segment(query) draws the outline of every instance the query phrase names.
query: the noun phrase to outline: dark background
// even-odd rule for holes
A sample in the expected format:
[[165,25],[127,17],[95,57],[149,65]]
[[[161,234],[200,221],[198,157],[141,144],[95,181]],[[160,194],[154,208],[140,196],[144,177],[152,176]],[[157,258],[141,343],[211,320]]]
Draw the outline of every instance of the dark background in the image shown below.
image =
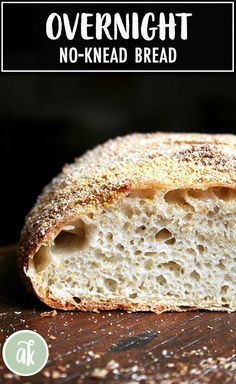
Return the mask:
[[65,162],[70,162],[86,150],[112,137],[133,132],[149,132],[159,130],[167,131],[230,132],[234,133],[236,125],[236,109],[235,76],[231,74],[223,75],[199,75],[158,75],[154,76],[124,75],[77,75],[57,76],[39,75],[15,76],[5,75],[0,78],[0,115],[1,147],[0,154],[1,174],[0,203],[1,213],[0,244],[14,243],[18,241],[24,217],[33,204],[45,184],[58,173]]

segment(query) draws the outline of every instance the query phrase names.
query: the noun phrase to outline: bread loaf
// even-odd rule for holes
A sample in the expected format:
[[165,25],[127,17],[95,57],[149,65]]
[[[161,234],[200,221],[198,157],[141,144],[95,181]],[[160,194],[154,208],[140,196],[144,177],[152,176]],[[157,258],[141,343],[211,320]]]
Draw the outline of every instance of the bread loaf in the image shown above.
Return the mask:
[[54,308],[88,310],[122,309],[132,311],[182,311],[196,309],[235,311],[236,305],[236,135],[224,135],[155,133],[151,134],[135,134],[111,140],[86,153],[72,164],[65,166],[62,172],[46,187],[26,219],[18,249],[19,266],[29,286],[43,302]]

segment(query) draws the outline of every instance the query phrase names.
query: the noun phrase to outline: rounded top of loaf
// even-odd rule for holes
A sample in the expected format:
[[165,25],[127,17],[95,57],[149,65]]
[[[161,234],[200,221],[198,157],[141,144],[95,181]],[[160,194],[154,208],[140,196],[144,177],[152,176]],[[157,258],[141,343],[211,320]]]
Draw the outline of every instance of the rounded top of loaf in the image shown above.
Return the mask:
[[53,234],[57,231],[67,222],[77,217],[85,211],[94,210],[105,207],[133,190],[139,189],[163,189],[167,191],[182,188],[193,188],[204,189],[216,186],[236,187],[236,136],[232,135],[211,134],[163,133],[158,132],[149,134],[134,134],[114,139],[87,152],[72,164],[65,166],[60,174],[45,188],[27,217],[21,236],[21,240],[18,248],[20,256],[31,257],[42,244],[47,244]]

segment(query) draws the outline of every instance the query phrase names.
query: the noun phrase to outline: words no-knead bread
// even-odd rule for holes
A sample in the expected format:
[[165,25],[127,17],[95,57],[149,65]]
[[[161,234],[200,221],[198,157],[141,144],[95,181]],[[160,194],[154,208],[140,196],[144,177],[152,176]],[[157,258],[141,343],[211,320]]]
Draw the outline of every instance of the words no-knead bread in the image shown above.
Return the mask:
[[119,308],[132,311],[182,311],[196,309],[235,311],[236,307],[236,153],[236,135],[225,135],[155,133],[151,134],[135,134],[109,141],[86,153],[72,164],[65,166],[62,172],[46,187],[26,219],[18,249],[19,266],[29,286],[42,301],[52,307],[69,310],[76,309],[93,311]]

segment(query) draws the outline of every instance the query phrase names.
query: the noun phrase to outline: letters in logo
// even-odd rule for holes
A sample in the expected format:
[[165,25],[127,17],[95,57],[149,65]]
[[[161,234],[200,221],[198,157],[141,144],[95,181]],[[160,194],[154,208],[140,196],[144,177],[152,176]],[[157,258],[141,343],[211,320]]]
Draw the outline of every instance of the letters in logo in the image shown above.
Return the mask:
[[19,345],[24,345],[24,346],[18,349],[16,355],[16,359],[18,363],[23,364],[28,366],[32,365],[36,365],[35,364],[33,360],[33,356],[35,352],[35,350],[32,350],[31,347],[36,343],[32,339],[27,342],[23,340],[19,341],[18,344]]

